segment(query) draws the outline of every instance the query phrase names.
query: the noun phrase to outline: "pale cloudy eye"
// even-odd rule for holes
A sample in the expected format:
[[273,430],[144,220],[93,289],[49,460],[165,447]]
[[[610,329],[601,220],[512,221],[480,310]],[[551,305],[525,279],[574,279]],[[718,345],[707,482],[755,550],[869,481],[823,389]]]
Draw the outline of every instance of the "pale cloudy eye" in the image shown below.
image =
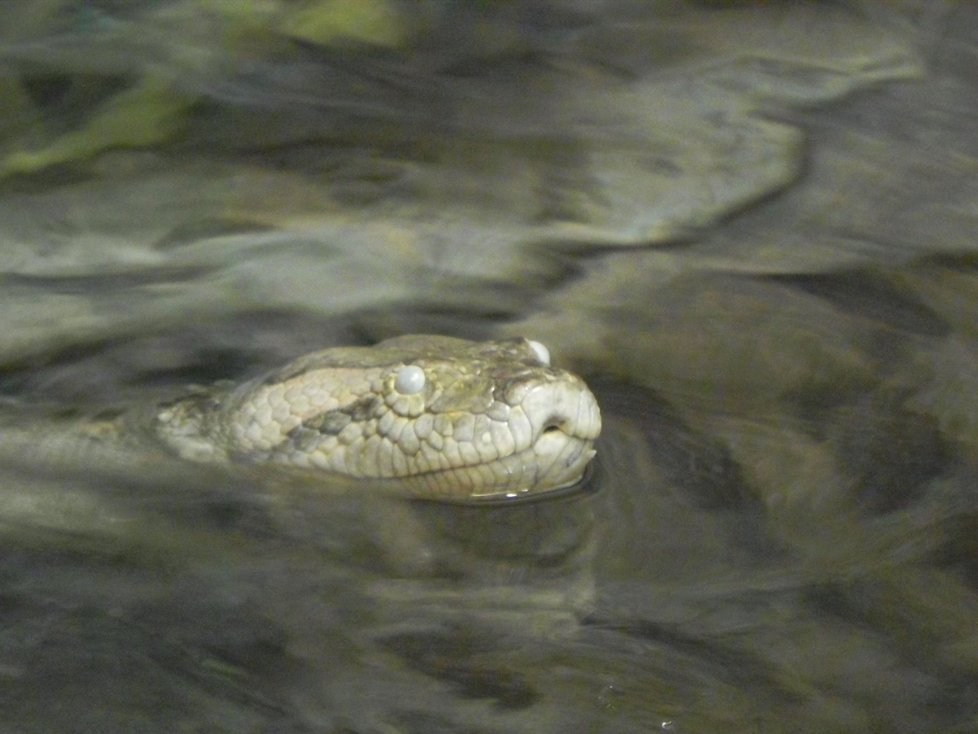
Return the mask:
[[407,365],[400,368],[397,374],[395,382],[395,388],[399,394],[410,395],[418,393],[423,389],[426,383],[426,377],[423,369],[415,365]]

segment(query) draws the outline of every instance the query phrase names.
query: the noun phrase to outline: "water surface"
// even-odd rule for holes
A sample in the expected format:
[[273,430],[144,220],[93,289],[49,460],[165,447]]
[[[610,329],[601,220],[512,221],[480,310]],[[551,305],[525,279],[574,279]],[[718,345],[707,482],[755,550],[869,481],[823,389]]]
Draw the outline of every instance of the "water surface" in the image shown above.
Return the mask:
[[[0,305],[0,407],[0,732],[740,732],[978,731],[978,389],[978,308],[975,13],[963,3],[565,4],[483,3],[418,11],[416,4],[377,1],[360,5],[398,19],[354,33],[349,18],[316,24],[286,3],[231,10],[195,2],[109,4],[7,3],[0,16]],[[306,351],[417,331],[480,338],[521,334],[547,343],[558,363],[584,374],[600,399],[606,426],[586,491],[550,501],[478,508],[403,501],[329,482],[312,484],[137,458],[125,449],[97,457],[65,453],[56,422],[151,404],[192,383],[250,377]]]

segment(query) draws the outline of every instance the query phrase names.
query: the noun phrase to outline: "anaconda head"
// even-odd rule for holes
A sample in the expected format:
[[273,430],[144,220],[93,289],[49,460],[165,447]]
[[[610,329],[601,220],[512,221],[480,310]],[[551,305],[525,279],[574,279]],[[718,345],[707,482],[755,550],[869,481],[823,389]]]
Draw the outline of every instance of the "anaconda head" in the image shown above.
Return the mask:
[[172,405],[158,416],[159,434],[181,454],[190,459],[266,462],[366,479],[391,480],[415,496],[460,501],[513,497],[564,488],[580,480],[592,456],[602,422],[596,400],[582,380],[572,373],[551,367],[545,346],[525,339],[477,342],[441,336],[415,335],[391,339],[370,347],[339,347],[306,355],[280,369],[223,393]]

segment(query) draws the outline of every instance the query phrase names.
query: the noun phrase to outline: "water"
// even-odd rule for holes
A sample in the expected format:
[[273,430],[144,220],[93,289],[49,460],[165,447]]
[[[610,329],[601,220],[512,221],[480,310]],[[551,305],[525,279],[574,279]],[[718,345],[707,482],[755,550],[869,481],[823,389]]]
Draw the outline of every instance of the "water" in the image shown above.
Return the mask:
[[381,49],[352,51],[289,15],[184,3],[98,5],[8,3],[0,12],[0,136],[0,386],[5,422],[35,432],[42,421],[144,405],[192,383],[251,376],[311,349],[426,331],[476,338],[520,334],[546,342],[557,363],[582,373],[597,393],[606,426],[587,491],[549,501],[480,508],[400,501],[334,483],[318,485],[137,458],[124,447],[100,457],[65,455],[52,428],[24,450],[7,431],[0,449],[0,733],[40,732],[857,732],[978,731],[978,403],[978,269],[975,257],[975,11],[956,3],[750,5],[574,3],[537,12],[524,2],[418,10],[379,1],[361,6],[400,12],[424,34],[368,37]]

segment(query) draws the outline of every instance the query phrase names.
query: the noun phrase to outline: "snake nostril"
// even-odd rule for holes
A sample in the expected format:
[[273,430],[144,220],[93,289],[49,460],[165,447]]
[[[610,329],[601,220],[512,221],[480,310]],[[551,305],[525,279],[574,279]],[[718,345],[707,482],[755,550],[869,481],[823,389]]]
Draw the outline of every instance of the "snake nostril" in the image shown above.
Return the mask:
[[557,416],[553,416],[543,423],[542,433],[550,433],[562,430],[565,423],[564,420]]

